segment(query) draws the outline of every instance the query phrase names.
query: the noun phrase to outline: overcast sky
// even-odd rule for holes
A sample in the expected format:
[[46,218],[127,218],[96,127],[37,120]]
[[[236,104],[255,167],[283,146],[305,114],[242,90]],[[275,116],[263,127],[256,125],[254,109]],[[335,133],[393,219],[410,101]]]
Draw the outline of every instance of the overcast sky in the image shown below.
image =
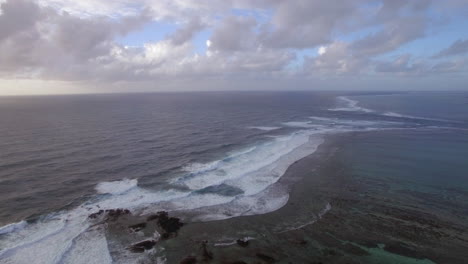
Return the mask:
[[0,95],[23,94],[78,93],[204,90],[384,90],[468,90],[468,0],[78,0],[0,0]]

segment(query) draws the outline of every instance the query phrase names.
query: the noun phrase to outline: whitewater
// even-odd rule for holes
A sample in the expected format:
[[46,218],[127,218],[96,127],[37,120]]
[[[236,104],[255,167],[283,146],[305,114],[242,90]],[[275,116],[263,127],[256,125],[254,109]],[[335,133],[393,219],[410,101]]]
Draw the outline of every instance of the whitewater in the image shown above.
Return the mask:
[[[191,215],[190,221],[215,221],[240,216],[263,214],[278,210],[288,202],[289,194],[287,188],[278,183],[289,167],[297,161],[315,152],[328,135],[340,133],[408,128],[404,120],[395,121],[369,120],[351,118],[316,116],[310,116],[306,118],[274,123],[269,126],[250,126],[245,128],[268,132],[279,133],[252,144],[224,154],[220,158],[206,162],[190,162],[182,166],[184,171],[158,188],[141,188],[138,183],[139,179],[126,178],[118,181],[101,182],[95,186],[95,195],[80,205],[74,208],[43,215],[33,221],[24,221],[10,224],[0,228],[0,263],[138,263],[144,255],[120,259],[113,257],[107,246],[109,242],[104,227],[92,223],[88,216],[101,210],[120,208],[129,209],[133,215],[146,215],[160,211],[184,213]],[[344,96],[337,97],[339,107],[327,109],[331,112],[342,111],[353,111],[373,114],[377,111],[359,106],[359,102]],[[409,117],[393,113],[380,113],[380,115],[404,119]],[[322,214],[333,208],[328,204]]]

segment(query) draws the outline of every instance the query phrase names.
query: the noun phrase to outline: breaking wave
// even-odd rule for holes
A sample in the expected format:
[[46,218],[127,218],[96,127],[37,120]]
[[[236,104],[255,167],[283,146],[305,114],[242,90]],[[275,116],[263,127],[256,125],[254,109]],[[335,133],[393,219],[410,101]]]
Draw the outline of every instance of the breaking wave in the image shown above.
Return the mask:
[[350,99],[350,98],[344,96],[340,96],[336,98],[341,106],[340,107],[328,109],[330,111],[358,111],[360,112],[371,113],[375,111],[367,108],[361,107],[358,105],[359,103],[358,101]]
[[[148,189],[138,186],[138,179],[125,179],[118,181],[98,183],[96,187],[97,196],[74,209],[55,213],[45,216],[35,223],[22,222],[5,226],[0,228],[0,263],[136,263],[129,259],[121,260],[111,259],[108,246],[104,231],[92,225],[88,220],[89,215],[100,210],[119,208],[126,208],[135,214],[146,214],[162,210],[184,212],[191,216],[192,221],[211,221],[240,216],[262,214],[274,211],[282,207],[288,202],[289,196],[288,190],[278,182],[291,164],[315,152],[324,139],[325,134],[387,128],[399,124],[394,122],[370,121],[358,121],[319,117],[310,117],[307,121],[285,122],[284,125],[296,130],[287,135],[277,136],[230,153],[219,159],[203,163],[190,163],[185,165],[180,176],[171,180],[161,189]],[[81,253],[87,252],[85,256]]]

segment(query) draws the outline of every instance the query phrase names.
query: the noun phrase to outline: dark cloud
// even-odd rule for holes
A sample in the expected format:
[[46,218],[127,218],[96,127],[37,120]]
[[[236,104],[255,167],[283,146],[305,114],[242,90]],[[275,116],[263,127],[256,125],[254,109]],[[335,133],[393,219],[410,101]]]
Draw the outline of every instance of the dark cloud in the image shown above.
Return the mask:
[[452,56],[464,54],[468,53],[468,39],[464,40],[460,39],[456,41],[451,45],[451,46],[441,51],[434,56],[434,58],[440,58],[448,56]]
[[172,34],[169,37],[174,45],[180,45],[185,43],[189,41],[193,38],[195,34],[202,30],[207,26],[202,23],[202,22],[200,18],[196,17],[192,19],[189,22],[182,26]]
[[21,34],[23,32],[34,26],[36,22],[41,16],[40,8],[35,4],[29,1],[25,0],[18,0],[14,1],[8,1],[1,4],[0,7],[1,12],[0,19],[0,41],[12,36],[13,35]]
[[100,17],[82,18],[71,15],[65,12],[59,14],[55,9],[40,7],[37,3],[27,0],[9,0],[1,5],[0,26],[0,74],[8,75],[12,74],[22,76],[26,74],[33,75],[39,75],[43,74],[51,78],[77,78],[82,72],[84,67],[88,66],[91,60],[97,60],[103,56],[107,56],[113,51],[115,36],[124,35],[139,27],[150,19],[146,10],[138,16],[126,17],[120,20],[115,20],[108,17]]
[[250,49],[255,49],[258,44],[256,40],[256,36],[253,30],[257,23],[255,19],[250,17],[241,17],[229,16],[220,23],[220,25],[215,28],[213,33],[210,39],[212,43],[212,49],[216,50],[225,51],[234,51]]
[[333,0],[324,1],[320,0],[298,0],[296,1],[274,1],[275,11],[271,22],[271,26],[266,28],[261,36],[265,45],[276,48],[306,48],[329,42],[335,30],[341,25],[351,20],[357,13],[357,8],[356,3],[361,2],[352,0],[347,1]]

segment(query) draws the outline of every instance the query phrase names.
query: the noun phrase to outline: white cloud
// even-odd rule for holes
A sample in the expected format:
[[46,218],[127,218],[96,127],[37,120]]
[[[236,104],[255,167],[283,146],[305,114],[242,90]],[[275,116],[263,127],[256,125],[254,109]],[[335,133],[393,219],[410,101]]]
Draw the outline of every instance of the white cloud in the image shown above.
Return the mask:
[[[410,54],[399,55],[397,59],[381,59],[380,55],[392,52],[398,53],[402,46],[415,40],[422,40],[436,22],[428,12],[454,12],[455,8],[464,8],[463,0],[450,0],[452,4],[433,4],[428,0],[405,1],[401,0],[293,0],[289,1],[269,0],[233,0],[223,1],[201,0],[117,0],[113,1],[91,0],[0,0],[0,78],[14,78],[71,81],[97,81],[111,83],[119,81],[153,81],[163,79],[167,82],[185,78],[193,78],[197,80],[216,78],[233,78],[244,81],[264,77],[294,79],[301,80],[304,76],[312,78],[333,75],[370,75],[395,74],[404,75],[462,71],[466,69],[462,55],[466,54],[466,40],[460,40],[439,53],[438,59],[442,60],[443,55],[452,56],[449,61],[431,62],[431,58],[417,60]],[[159,41],[144,41],[135,46],[120,44],[118,39],[140,29],[153,20],[172,25],[175,29]],[[317,48],[317,55],[303,58],[294,54]],[[196,36],[201,32],[210,33],[204,44]],[[360,32],[360,39],[340,38],[345,34],[352,34]],[[199,55],[198,47],[206,45],[206,52]],[[363,36],[361,32],[370,32],[369,27],[373,32]]]
[[320,46],[318,50],[318,55],[324,55],[326,53],[327,49],[328,48],[324,46]]

